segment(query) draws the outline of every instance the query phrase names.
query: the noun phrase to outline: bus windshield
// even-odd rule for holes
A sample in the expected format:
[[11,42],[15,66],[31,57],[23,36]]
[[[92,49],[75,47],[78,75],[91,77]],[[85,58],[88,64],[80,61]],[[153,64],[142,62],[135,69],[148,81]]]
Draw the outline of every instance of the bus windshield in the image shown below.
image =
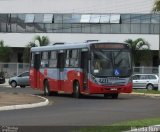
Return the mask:
[[131,59],[130,52],[127,50],[122,50],[124,49],[119,50],[115,50],[99,49],[95,49],[92,53],[91,70],[92,74],[96,76],[120,76],[118,77],[125,76],[130,76],[131,74]]

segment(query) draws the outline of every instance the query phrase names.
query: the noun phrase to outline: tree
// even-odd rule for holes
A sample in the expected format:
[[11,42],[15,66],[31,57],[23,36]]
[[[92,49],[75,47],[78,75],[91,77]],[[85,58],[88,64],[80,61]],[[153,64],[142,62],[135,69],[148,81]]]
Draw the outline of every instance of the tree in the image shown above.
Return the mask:
[[160,0],[155,0],[153,7],[152,11],[153,10],[155,12],[156,12],[160,11]]
[[12,53],[12,49],[9,47],[4,45],[4,41],[2,39],[0,42],[0,62],[9,62],[10,60],[10,54]]
[[27,43],[25,50],[24,48],[23,56],[23,60],[25,63],[29,63],[30,53],[30,49],[33,47],[37,47],[37,45],[35,43],[31,42],[30,41],[28,45]]
[[148,42],[141,38],[139,38],[135,40],[129,39],[124,41],[127,43],[131,46],[132,54],[133,62],[135,66],[140,64],[141,61],[143,61],[147,63],[151,56],[150,46]]
[[[27,44],[25,50],[24,48],[23,56],[23,60],[25,63],[29,63],[30,53],[30,49],[33,47],[41,46],[45,46],[49,44],[49,38],[46,36],[42,36],[42,37],[38,35],[36,37],[35,35],[33,42],[29,42],[29,44]],[[38,44],[35,44],[37,40]]]
[[47,36],[42,36],[42,37],[38,35],[39,36],[35,36],[35,39],[33,40],[38,41],[40,47],[41,46],[45,46],[49,44],[49,40]]

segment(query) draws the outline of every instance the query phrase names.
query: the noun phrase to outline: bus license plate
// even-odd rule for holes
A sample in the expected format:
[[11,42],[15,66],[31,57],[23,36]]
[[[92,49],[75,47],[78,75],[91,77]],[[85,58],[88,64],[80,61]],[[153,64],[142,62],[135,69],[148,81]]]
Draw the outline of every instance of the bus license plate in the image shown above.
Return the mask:
[[118,89],[116,88],[111,88],[110,90],[114,91]]

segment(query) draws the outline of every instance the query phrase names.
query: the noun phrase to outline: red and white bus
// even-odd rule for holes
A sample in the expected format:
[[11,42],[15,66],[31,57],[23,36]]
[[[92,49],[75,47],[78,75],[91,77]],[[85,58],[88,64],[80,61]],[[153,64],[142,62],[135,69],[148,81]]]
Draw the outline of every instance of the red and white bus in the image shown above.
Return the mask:
[[30,86],[33,88],[43,90],[45,95],[49,95],[52,93],[66,93],[73,94],[74,98],[79,98],[83,94],[104,94],[104,98],[109,96],[116,99],[119,93],[132,93],[132,78],[131,80],[132,71],[131,50],[128,44],[122,43],[100,42],[85,42],[87,43],[63,44],[59,44],[47,46],[39,47],[35,47],[31,48],[31,53],[30,76]]

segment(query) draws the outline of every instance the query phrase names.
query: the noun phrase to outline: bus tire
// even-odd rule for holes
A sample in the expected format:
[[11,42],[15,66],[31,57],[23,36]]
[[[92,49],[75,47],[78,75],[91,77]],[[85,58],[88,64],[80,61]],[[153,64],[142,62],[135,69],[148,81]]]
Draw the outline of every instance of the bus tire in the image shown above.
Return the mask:
[[104,98],[107,99],[111,99],[109,98],[116,99],[118,98],[118,93],[114,93],[110,94],[111,93],[106,93],[105,95],[104,93]]
[[81,97],[80,90],[80,86],[78,81],[75,81],[73,85],[73,97],[76,98],[80,98]]
[[118,93],[115,93],[111,95],[112,97],[112,99],[117,99],[118,97]]
[[107,99],[109,98],[109,94],[105,93],[107,94],[104,94],[104,98]]
[[46,96],[50,96],[51,94],[49,87],[49,85],[47,79],[44,83],[44,95]]

